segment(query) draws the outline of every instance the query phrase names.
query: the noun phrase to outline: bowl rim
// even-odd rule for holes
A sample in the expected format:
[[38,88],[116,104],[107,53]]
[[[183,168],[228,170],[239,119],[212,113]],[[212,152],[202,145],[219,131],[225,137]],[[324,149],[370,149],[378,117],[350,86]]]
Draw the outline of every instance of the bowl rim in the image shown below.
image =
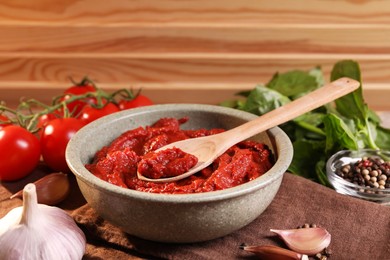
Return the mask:
[[[377,192],[382,192],[386,193],[386,194],[390,192],[390,188],[381,189],[373,187],[367,187],[356,184],[353,183],[346,180],[338,175],[332,170],[332,166],[336,159],[339,155],[349,153],[349,154],[354,153],[364,154],[372,152],[372,153],[376,154],[380,152],[388,153],[390,156],[390,151],[388,150],[380,149],[376,149],[364,148],[366,149],[352,150],[346,150],[348,149],[341,150],[335,153],[327,160],[326,167],[327,177],[328,175],[329,180],[333,187],[332,180],[333,180],[339,184],[341,184],[345,187],[355,190],[363,189],[368,191]],[[383,197],[383,195],[375,194],[377,193],[373,193],[368,195],[370,196],[368,197],[374,197],[377,195]],[[351,157],[349,156],[344,156],[347,157]],[[357,156],[356,159],[358,158]]]
[[293,149],[291,141],[285,132],[278,127],[275,127],[266,131],[268,135],[279,139],[284,145],[284,147],[279,147],[277,155],[279,159],[275,163],[272,168],[263,175],[256,179],[238,186],[222,190],[201,193],[181,194],[165,194],[144,192],[121,187],[107,182],[95,176],[85,168],[78,154],[80,153],[83,142],[85,143],[84,137],[90,135],[90,131],[95,131],[99,128],[103,128],[106,125],[126,118],[159,111],[163,110],[170,111],[181,109],[190,110],[195,110],[207,112],[228,113],[246,120],[250,120],[258,117],[251,113],[232,108],[214,105],[187,103],[181,103],[179,104],[161,104],[136,108],[122,111],[111,114],[98,119],[88,124],[82,128],[72,137],[67,146],[65,154],[67,164],[76,177],[78,182],[81,181],[94,188],[115,194],[115,196],[121,196],[150,201],[159,201],[177,203],[190,202],[192,203],[222,200],[243,195],[262,188],[282,177],[287,170],[292,160],[293,154]]

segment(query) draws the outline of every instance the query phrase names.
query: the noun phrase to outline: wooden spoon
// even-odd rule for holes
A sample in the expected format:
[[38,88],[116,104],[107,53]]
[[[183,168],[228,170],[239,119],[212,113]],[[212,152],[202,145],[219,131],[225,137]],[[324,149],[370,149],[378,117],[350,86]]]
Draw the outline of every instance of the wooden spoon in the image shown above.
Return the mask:
[[252,136],[293,119],[347,94],[355,90],[360,86],[359,82],[349,78],[344,77],[330,83],[322,87],[283,106],[277,108],[259,117],[244,124],[227,131],[214,135],[196,138],[192,138],[172,143],[155,151],[158,152],[170,148],[176,147],[187,153],[194,155],[198,158],[198,163],[186,173],[172,177],[156,179],[148,178],[137,173],[139,179],[154,182],[167,182],[176,181],[190,176],[210,165],[214,160],[232,146]]

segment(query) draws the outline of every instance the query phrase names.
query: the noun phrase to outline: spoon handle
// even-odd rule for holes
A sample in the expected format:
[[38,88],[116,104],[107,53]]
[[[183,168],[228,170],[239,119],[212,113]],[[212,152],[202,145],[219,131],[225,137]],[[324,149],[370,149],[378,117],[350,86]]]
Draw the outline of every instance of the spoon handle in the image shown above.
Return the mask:
[[[303,114],[313,110],[345,95],[355,90],[360,86],[360,82],[349,78],[344,77],[329,83],[283,106],[277,108],[259,117],[233,129],[233,130],[227,132],[232,144],[237,143],[237,139],[244,140],[259,133],[276,126],[291,120]],[[227,139],[227,136],[223,137]]]

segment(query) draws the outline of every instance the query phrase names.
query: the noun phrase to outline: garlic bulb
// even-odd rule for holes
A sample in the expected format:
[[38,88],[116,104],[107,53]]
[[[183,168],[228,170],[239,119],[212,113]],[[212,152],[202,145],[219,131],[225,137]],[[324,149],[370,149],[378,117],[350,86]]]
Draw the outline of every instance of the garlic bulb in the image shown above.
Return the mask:
[[331,241],[331,236],[326,229],[317,227],[313,228],[305,228],[295,229],[281,230],[271,229],[271,231],[279,235],[290,249],[296,252],[309,255],[314,255],[322,251],[327,247],[328,247]]
[[0,220],[0,259],[6,259],[10,260],[15,259],[32,259],[51,260],[55,259],[62,260],[67,260],[82,259],[85,251],[86,239],[84,234],[74,221],[73,218],[60,208],[41,204],[38,204],[37,200],[36,187],[31,183],[26,185],[23,191],[23,206],[12,209],[7,215]]

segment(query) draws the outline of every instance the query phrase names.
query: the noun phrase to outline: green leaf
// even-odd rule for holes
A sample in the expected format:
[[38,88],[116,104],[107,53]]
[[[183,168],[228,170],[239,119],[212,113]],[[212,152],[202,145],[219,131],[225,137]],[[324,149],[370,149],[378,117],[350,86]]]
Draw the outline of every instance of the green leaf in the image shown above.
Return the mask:
[[381,123],[381,119],[377,114],[376,112],[368,108],[368,119],[377,125],[379,125]]
[[307,72],[299,70],[293,70],[295,71],[290,71],[282,74],[276,73],[269,83],[265,86],[276,91],[287,97],[295,97],[300,96],[317,88],[318,84],[316,77],[311,75]]
[[[379,148],[390,150],[390,130],[380,126],[380,119],[374,111],[370,110],[364,100],[361,86],[357,90],[328,104],[294,119],[280,126],[286,133],[292,141],[294,149],[294,154],[292,162],[289,167],[289,171],[294,174],[299,175],[329,186],[326,175],[325,163],[332,153],[342,149]],[[280,74],[276,73],[265,87],[260,85],[250,91],[240,92],[240,96],[244,99],[233,103],[225,104],[259,115],[266,113],[323,85],[324,79],[321,69],[317,67],[309,71],[294,70]],[[330,76],[332,81],[342,77],[349,77],[361,82],[360,68],[357,62],[350,60],[345,60],[335,63]]]
[[311,76],[315,77],[317,84],[318,87],[324,85],[325,83],[325,81],[323,73],[321,69],[322,68],[318,66],[312,69],[308,72]]
[[240,109],[259,115],[264,114],[291,101],[286,97],[278,92],[260,85],[258,85],[252,90],[248,96],[246,101]]
[[356,136],[345,123],[342,119],[334,114],[327,114],[323,120],[325,128],[326,136],[326,145],[325,152],[329,153],[335,150],[340,149],[344,149],[344,148],[356,150],[359,148]]
[[326,170],[326,161],[323,159],[322,159],[318,161],[315,167],[317,178],[319,183],[325,186],[331,187],[331,185],[327,177]]
[[[368,109],[365,103],[363,97],[362,88],[361,85],[358,89],[351,93],[336,100],[335,102],[337,111],[344,116],[350,118],[356,117],[363,122],[368,118]],[[339,62],[335,64],[331,73],[331,81],[337,80],[342,77],[349,77],[358,81],[361,82],[361,78],[359,65],[357,62],[350,60],[345,60]]]
[[248,97],[251,91],[249,90],[244,90],[246,91],[241,91],[235,94],[238,96],[244,97]]
[[294,122],[299,122],[304,121],[309,124],[316,126],[318,126],[322,124],[324,116],[326,116],[322,113],[312,112],[308,112],[294,119]]
[[332,81],[338,79],[342,77],[349,77],[358,81],[361,82],[361,75],[360,68],[359,64],[355,61],[351,60],[341,60],[334,65],[332,70],[331,73],[331,79]]
[[390,129],[389,129],[379,126],[376,130],[376,137],[375,141],[381,149],[383,149],[390,150]]
[[297,125],[303,128],[311,133],[315,133],[323,137],[325,136],[325,133],[321,127],[323,123],[324,114],[322,113],[313,112],[309,112],[305,114],[298,117],[293,120]]
[[324,141],[319,141],[300,139],[293,143],[294,153],[293,159],[288,169],[292,173],[296,175],[302,176],[309,179],[317,181],[317,175],[316,177],[315,167],[316,163],[320,160],[323,155],[324,148],[325,146]]
[[[336,100],[335,102],[337,111],[342,115],[346,117],[355,119],[358,130],[366,135],[364,139],[367,146],[374,149],[379,148],[375,142],[375,126],[373,127],[370,121],[377,123],[379,121],[379,117],[374,113],[376,112],[370,110],[364,100],[362,90],[362,85],[358,89],[351,93]],[[352,78],[361,82],[361,78],[359,65],[357,62],[350,60],[344,60],[336,63],[331,73],[331,80],[335,80],[342,77],[348,77]]]
[[221,106],[232,108],[238,108],[239,106],[240,101],[238,100],[224,100],[226,101],[222,101],[222,102],[218,104]]

